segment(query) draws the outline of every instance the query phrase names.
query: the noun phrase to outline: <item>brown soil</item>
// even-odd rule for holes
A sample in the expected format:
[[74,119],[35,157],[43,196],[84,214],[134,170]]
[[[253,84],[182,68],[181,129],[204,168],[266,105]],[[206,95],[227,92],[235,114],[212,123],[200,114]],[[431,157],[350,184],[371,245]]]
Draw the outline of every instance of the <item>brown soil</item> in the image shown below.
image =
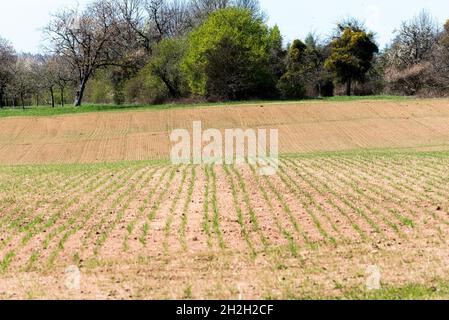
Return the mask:
[[0,163],[8,164],[57,163],[83,163],[122,160],[134,160],[165,159],[169,157],[170,148],[169,135],[173,129],[191,129],[193,121],[202,120],[203,128],[279,128],[280,150],[283,153],[348,150],[363,148],[400,148],[447,149],[449,133],[449,112],[447,100],[411,100],[400,102],[374,101],[364,101],[341,103],[317,102],[274,104],[266,104],[263,109],[258,106],[238,106],[154,111],[98,113],[52,117],[12,118],[0,119]]

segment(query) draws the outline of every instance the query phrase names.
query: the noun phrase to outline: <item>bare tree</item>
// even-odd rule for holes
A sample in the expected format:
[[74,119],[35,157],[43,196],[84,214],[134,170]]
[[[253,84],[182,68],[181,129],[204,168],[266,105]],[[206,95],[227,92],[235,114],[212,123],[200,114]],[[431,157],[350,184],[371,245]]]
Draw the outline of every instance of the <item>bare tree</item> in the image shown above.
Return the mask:
[[114,8],[109,2],[99,0],[89,5],[84,11],[80,12],[74,9],[65,10],[55,15],[52,21],[46,30],[52,43],[54,53],[64,59],[76,72],[78,80],[78,88],[76,92],[75,102],[75,106],[81,105],[86,85],[96,70],[103,67],[117,64],[122,54],[122,47],[116,43],[120,40],[120,27],[115,15]]
[[41,99],[44,95],[44,92],[47,90],[50,80],[46,72],[46,65],[45,67],[47,57],[39,54],[34,55],[28,54],[22,54],[23,58],[27,60],[28,70],[29,68],[30,88],[30,92],[35,98],[36,107],[37,106],[41,105],[42,101]]
[[444,29],[439,38],[434,50],[431,60],[432,60],[431,67],[431,74],[434,79],[435,84],[444,94],[448,94],[449,86],[449,19],[444,26]]
[[50,98],[50,103],[53,108],[55,107],[55,91],[58,87],[60,89],[61,97],[61,105],[65,104],[64,103],[64,89],[67,84],[70,80],[70,72],[64,63],[56,56],[43,56],[39,57],[39,61],[40,59],[39,68],[39,73],[36,75],[40,77],[41,89],[43,91],[48,91]]
[[18,98],[23,109],[25,109],[27,98],[33,93],[33,89],[34,81],[32,71],[31,69],[32,61],[29,56],[25,55],[20,55],[12,67],[13,75],[13,80],[8,85],[8,91],[12,96],[14,100]]
[[394,41],[391,53],[393,62],[398,68],[405,68],[419,63],[429,58],[432,50],[437,42],[439,32],[437,23],[426,11],[422,11],[418,16],[414,17],[411,21],[403,22]]
[[59,89],[61,106],[64,107],[65,103],[65,92],[67,87],[76,84],[76,76],[73,71],[68,65],[64,63],[64,61],[61,57],[57,56],[53,56],[48,62],[47,66],[48,70],[53,76],[56,82],[56,84]]
[[13,71],[13,67],[17,59],[16,54],[14,49],[10,43],[4,39],[0,37],[0,107],[3,107],[6,88],[8,83],[12,80]]
[[431,58],[438,41],[439,30],[438,25],[432,17],[427,12],[423,11],[411,20],[403,23],[391,47],[386,53],[386,59],[387,63],[386,72],[387,81],[389,82],[392,89],[401,91],[407,94],[416,94],[426,85],[426,81],[429,80],[429,68],[431,65]]
[[232,0],[191,0],[189,5],[191,10],[192,16],[196,24],[198,24],[205,20],[211,13],[217,10],[226,8],[232,5]]
[[126,24],[130,32],[134,33],[136,36],[137,42],[140,46],[144,47],[147,52],[149,52],[151,48],[152,41],[151,36],[148,31],[147,22],[148,19],[146,10],[145,9],[146,0],[114,0],[113,3],[117,13],[122,21]]
[[250,10],[254,15],[262,17],[264,16],[264,14],[261,9],[260,5],[259,0],[234,0],[233,3],[234,6]]
[[186,1],[180,0],[114,0],[114,5],[116,8],[121,20],[125,22],[129,29],[136,34],[136,38],[139,40],[140,45],[144,47],[147,53],[151,54],[154,47],[156,45],[165,38],[176,37],[184,35],[193,28],[190,11],[190,7]]

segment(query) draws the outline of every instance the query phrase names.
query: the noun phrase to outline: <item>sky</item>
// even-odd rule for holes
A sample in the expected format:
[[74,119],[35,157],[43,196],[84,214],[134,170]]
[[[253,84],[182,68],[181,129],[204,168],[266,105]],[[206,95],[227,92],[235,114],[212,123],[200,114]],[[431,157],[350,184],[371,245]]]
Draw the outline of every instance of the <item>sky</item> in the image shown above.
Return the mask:
[[[394,36],[394,32],[400,25],[402,21],[410,19],[424,9],[428,11],[434,18],[442,24],[449,18],[449,0],[319,0],[261,0],[261,6],[268,18],[269,25],[278,25],[284,37],[285,42],[290,42],[297,38],[304,39],[309,32],[313,32],[322,38],[329,37],[337,21],[349,17],[355,17],[361,19],[371,31],[376,32],[376,39],[382,48],[389,43]],[[88,0],[0,0],[0,36],[11,41],[17,51],[36,53],[42,51],[42,29],[48,22],[52,13],[61,8],[87,4]]]

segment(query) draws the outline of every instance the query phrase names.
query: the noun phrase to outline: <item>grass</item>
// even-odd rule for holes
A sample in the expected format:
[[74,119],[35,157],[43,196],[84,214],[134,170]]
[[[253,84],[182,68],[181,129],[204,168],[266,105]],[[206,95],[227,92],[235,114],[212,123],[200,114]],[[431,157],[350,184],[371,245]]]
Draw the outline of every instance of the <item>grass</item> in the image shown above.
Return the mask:
[[294,238],[290,232],[283,227],[280,220],[274,212],[274,206],[269,196],[267,191],[262,184],[254,166],[250,167],[254,179],[255,179],[256,183],[263,198],[268,207],[271,216],[275,223],[278,230],[288,242],[290,252],[291,252],[292,256],[297,257],[298,255],[298,247],[296,242]]
[[207,243],[209,248],[212,248],[211,234],[210,221],[210,202],[209,198],[210,194],[210,177],[209,170],[207,166],[204,167],[204,172],[206,180],[204,188],[204,194],[203,213],[203,217],[202,228],[204,232],[207,236]]
[[149,234],[149,229],[151,224],[154,220],[161,205],[166,196],[179,168],[179,166],[173,168],[166,183],[165,187],[153,204],[150,211],[145,218],[145,220],[139,240],[143,247],[147,247],[147,238]]
[[69,106],[52,108],[47,106],[29,106],[24,109],[20,108],[6,108],[0,109],[0,118],[10,117],[39,116],[45,117],[50,116],[56,116],[72,114],[78,114],[98,112],[111,112],[134,111],[158,111],[172,109],[206,107],[240,105],[268,104],[275,103],[304,103],[316,101],[345,102],[353,101],[370,100],[383,101],[381,100],[394,101],[404,101],[412,98],[400,96],[378,95],[380,96],[350,96],[352,97],[340,96],[317,99],[295,100],[261,100],[239,101],[228,102],[206,103],[172,103],[152,105],[124,105],[102,104],[86,104],[80,107]]
[[182,217],[180,226],[179,231],[179,239],[181,243],[183,250],[186,251],[188,247],[186,237],[186,231],[188,226],[189,216],[189,208],[192,201],[195,185],[196,175],[196,168],[192,165],[191,172],[191,176],[189,185],[188,190],[188,194],[185,200],[184,207],[183,205]]
[[340,299],[359,300],[420,300],[441,299],[445,299],[449,298],[449,282],[441,280],[437,280],[435,284],[430,285],[426,284],[411,283],[403,286],[387,286],[375,291],[369,291],[358,289],[345,292]]
[[237,214],[237,221],[241,229],[241,232],[250,252],[253,257],[256,257],[257,253],[251,240],[247,226],[244,220],[244,215],[241,207],[239,202],[238,191],[236,184],[230,170],[227,166],[223,166],[230,185],[231,189],[234,207]]
[[249,218],[253,231],[258,234],[261,242],[266,249],[268,245],[268,241],[262,232],[258,221],[257,216],[252,206],[250,196],[247,190],[244,179],[238,170],[232,165],[231,170],[235,174],[238,185],[242,195],[243,203],[246,205],[246,209],[249,215]]
[[273,184],[267,176],[264,176],[265,181],[271,191],[275,196],[280,204],[280,206],[289,218],[295,230],[304,240],[308,245],[313,246],[308,236],[301,227],[291,209],[285,200],[283,195],[281,193]]
[[174,219],[176,215],[176,210],[181,199],[182,194],[184,189],[184,187],[187,177],[187,167],[183,167],[185,168],[182,171],[182,176],[180,184],[176,192],[170,208],[168,216],[167,216],[164,228],[164,241],[163,245],[165,254],[168,255],[169,251],[169,238],[172,230],[171,229]]
[[220,227],[220,216],[219,207],[217,203],[218,202],[217,191],[217,178],[215,170],[213,166],[211,166],[209,172],[209,174],[212,180],[212,197],[211,201],[213,212],[214,212],[213,217],[213,223],[214,231],[216,234],[218,239],[219,245],[221,249],[225,249],[225,245],[222,233]]

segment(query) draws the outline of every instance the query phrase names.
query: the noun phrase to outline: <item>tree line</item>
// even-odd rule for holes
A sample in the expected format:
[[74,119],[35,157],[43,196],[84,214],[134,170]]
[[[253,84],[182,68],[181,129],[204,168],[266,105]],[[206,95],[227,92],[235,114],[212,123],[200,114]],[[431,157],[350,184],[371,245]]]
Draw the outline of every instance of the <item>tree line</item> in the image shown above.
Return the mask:
[[322,97],[336,95],[371,95],[384,93],[441,96],[449,93],[449,21],[441,28],[426,11],[401,24],[391,45],[380,51],[375,40],[375,34],[354,18],[339,22],[328,39],[321,39],[313,34],[285,45],[278,26],[269,27],[257,0],[95,0],[84,8],[64,9],[53,15],[45,30],[48,46],[45,54],[29,54],[17,53],[8,41],[0,37],[0,106],[63,105],[73,102],[77,107],[83,103],[148,104],[170,101],[191,101],[202,100],[217,101],[259,99],[296,99]]

